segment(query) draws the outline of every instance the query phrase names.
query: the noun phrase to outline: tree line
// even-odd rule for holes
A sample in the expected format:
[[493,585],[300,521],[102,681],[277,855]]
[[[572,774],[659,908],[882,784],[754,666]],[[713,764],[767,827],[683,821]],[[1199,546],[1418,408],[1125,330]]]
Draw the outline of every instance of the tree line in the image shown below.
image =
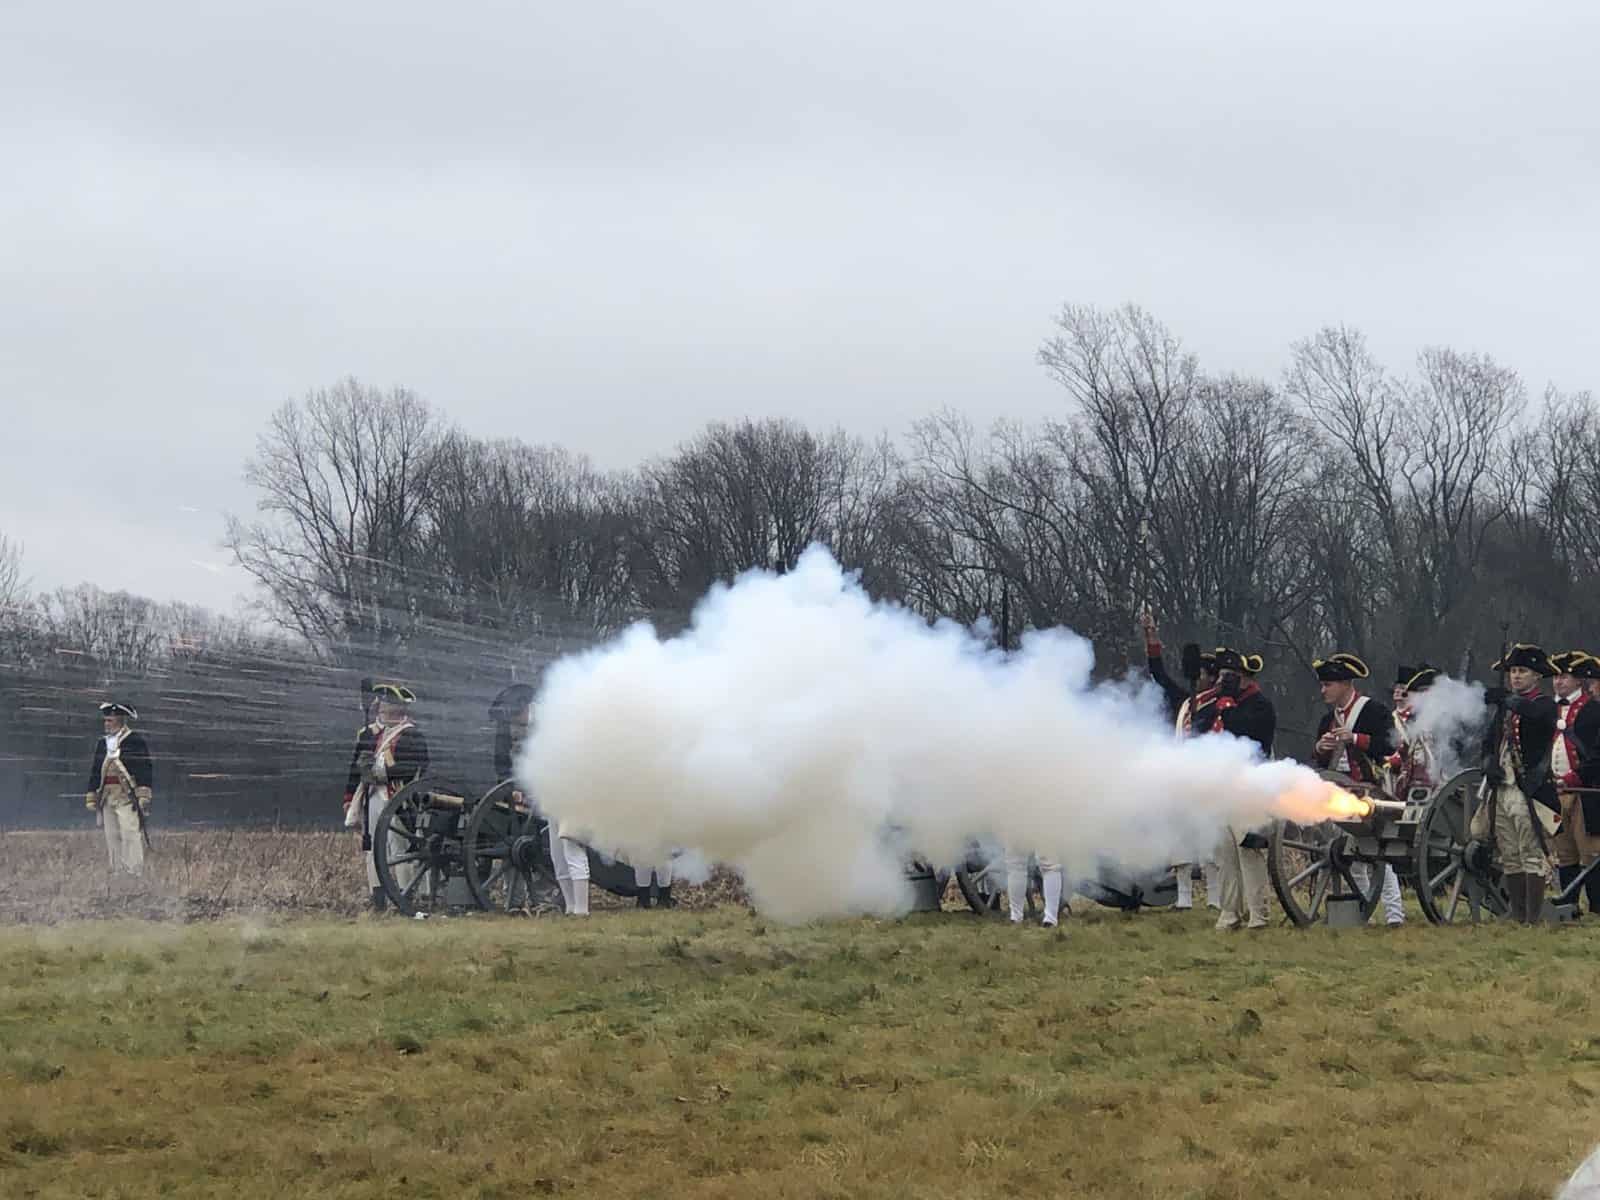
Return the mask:
[[753,567],[785,572],[809,543],[821,542],[878,597],[967,624],[986,618],[1010,641],[1027,628],[1068,627],[1091,639],[1107,675],[1138,665],[1137,613],[1154,611],[1171,645],[1189,639],[1262,653],[1285,722],[1284,752],[1296,753],[1315,716],[1309,661],[1336,647],[1362,653],[1382,686],[1398,661],[1480,673],[1505,638],[1585,646],[1596,626],[1600,561],[1600,419],[1589,393],[1546,387],[1536,399],[1516,372],[1482,353],[1428,346],[1400,370],[1380,362],[1357,330],[1328,327],[1290,346],[1279,378],[1208,371],[1171,330],[1139,308],[1066,306],[1037,359],[1061,390],[1061,411],[1046,420],[977,426],[953,410],[929,415],[900,437],[866,437],[778,418],[711,424],[667,454],[630,470],[606,471],[562,446],[468,436],[417,394],[345,380],[282,406],[268,421],[244,470],[259,499],[253,516],[229,519],[226,542],[257,585],[271,634],[189,609],[79,589],[26,597],[0,554],[6,670],[41,679],[64,665],[27,647],[79,647],[78,667],[106,676],[168,669],[203,642],[219,662],[260,657],[342,678],[358,667],[403,674],[426,689],[424,670],[449,671],[465,691],[491,689],[518,670],[646,616],[671,631],[710,585]]

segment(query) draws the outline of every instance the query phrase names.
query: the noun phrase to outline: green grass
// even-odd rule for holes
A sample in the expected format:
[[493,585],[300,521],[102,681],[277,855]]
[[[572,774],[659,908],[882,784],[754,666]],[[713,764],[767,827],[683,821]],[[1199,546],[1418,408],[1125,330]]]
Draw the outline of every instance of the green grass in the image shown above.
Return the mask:
[[1088,1196],[1265,1197],[1343,1193],[1413,1198],[1549,1196],[1600,1128],[1600,929],[1465,928],[1213,934],[1201,914],[1083,912],[1059,935],[951,914],[787,929],[728,907],[708,913],[610,913],[585,922],[490,919],[197,924],[81,923],[0,931],[0,1195],[8,1197],[281,1197],[611,1195],[630,1197]]

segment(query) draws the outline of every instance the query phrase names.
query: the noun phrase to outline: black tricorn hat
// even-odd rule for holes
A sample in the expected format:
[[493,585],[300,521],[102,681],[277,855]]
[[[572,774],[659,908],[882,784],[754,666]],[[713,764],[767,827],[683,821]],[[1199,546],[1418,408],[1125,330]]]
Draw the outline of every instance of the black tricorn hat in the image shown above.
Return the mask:
[[1264,666],[1264,661],[1260,655],[1246,654],[1228,647],[1219,647],[1212,653],[1218,670],[1232,670],[1251,676],[1257,675]]
[[1344,681],[1369,678],[1370,671],[1366,664],[1356,655],[1346,652],[1338,652],[1325,659],[1320,658],[1313,661],[1312,666],[1319,680],[1326,682],[1331,681]]
[[118,716],[128,720],[136,720],[138,716],[137,711],[130,705],[118,702],[105,702],[98,705],[98,709],[102,717]]
[[1576,678],[1592,679],[1600,677],[1600,660],[1582,650],[1571,650],[1550,656],[1550,660],[1556,674],[1570,675]]
[[1413,673],[1409,678],[1401,682],[1401,686],[1408,692],[1416,692],[1425,690],[1433,684],[1439,677],[1441,671],[1426,664],[1411,669]]
[[1546,652],[1537,645],[1525,643],[1516,643],[1490,668],[1497,672],[1504,671],[1514,667],[1522,667],[1530,669],[1543,676],[1549,676],[1557,673],[1556,667]]
[[1397,667],[1395,682],[1396,686],[1409,687],[1410,682],[1422,668],[1406,664],[1402,664]]
[[497,723],[508,723],[515,712],[528,708],[531,704],[536,691],[530,684],[518,683],[509,686],[499,693],[489,709],[489,717]]
[[416,699],[416,695],[409,688],[402,685],[390,682],[379,682],[373,684],[370,689],[371,694],[383,700],[404,704],[412,704]]

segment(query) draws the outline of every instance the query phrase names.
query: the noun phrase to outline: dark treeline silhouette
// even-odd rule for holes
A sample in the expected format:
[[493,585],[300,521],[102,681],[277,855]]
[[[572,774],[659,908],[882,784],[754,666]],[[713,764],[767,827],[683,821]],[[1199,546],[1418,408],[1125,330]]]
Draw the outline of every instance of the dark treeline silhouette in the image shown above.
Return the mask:
[[897,442],[771,420],[711,425],[667,455],[627,472],[605,472],[564,448],[466,436],[415,394],[344,381],[276,411],[244,469],[260,498],[254,518],[229,520],[227,542],[260,587],[264,626],[84,587],[35,596],[24,588],[15,548],[0,543],[0,774],[12,820],[49,820],[77,790],[96,728],[91,701],[112,690],[140,703],[161,763],[160,789],[176,819],[336,820],[338,783],[356,721],[355,681],[363,674],[398,676],[418,689],[443,769],[488,784],[487,702],[499,688],[646,615],[671,632],[710,585],[753,567],[787,571],[808,543],[824,543],[876,596],[965,623],[1009,613],[1011,632],[1064,625],[1093,640],[1103,674],[1140,666],[1137,613],[1153,610],[1171,647],[1189,639],[1262,653],[1283,720],[1280,753],[1303,754],[1318,702],[1309,661],[1335,647],[1362,653],[1384,691],[1399,660],[1482,674],[1505,635],[1563,648],[1595,639],[1600,561],[1600,419],[1589,395],[1548,389],[1534,402],[1516,373],[1481,354],[1427,347],[1403,373],[1377,362],[1357,332],[1330,327],[1292,346],[1278,380],[1209,373],[1172,333],[1140,309],[1064,308],[1038,357],[1064,400],[1056,418],[978,429],[954,411],[929,416]]

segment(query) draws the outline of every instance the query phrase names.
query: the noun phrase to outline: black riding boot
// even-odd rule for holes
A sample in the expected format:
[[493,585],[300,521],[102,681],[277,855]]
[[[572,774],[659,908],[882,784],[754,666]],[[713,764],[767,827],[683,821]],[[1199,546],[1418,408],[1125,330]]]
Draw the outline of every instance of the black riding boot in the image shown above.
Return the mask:
[[673,908],[677,907],[677,903],[672,896],[671,884],[659,887],[657,906],[661,908]]
[[648,909],[652,907],[651,900],[651,889],[647,886],[638,890],[636,894],[636,899],[637,907],[641,909]]
[[374,912],[382,912],[386,911],[388,904],[387,894],[382,887],[371,888],[370,906]]
[[1526,877],[1520,873],[1508,873],[1504,875],[1503,881],[1508,901],[1507,918],[1519,923],[1526,923],[1526,907],[1524,882]]
[[1525,922],[1530,925],[1539,924],[1542,920],[1545,897],[1545,884],[1543,875],[1529,873],[1524,876],[1524,890]]

